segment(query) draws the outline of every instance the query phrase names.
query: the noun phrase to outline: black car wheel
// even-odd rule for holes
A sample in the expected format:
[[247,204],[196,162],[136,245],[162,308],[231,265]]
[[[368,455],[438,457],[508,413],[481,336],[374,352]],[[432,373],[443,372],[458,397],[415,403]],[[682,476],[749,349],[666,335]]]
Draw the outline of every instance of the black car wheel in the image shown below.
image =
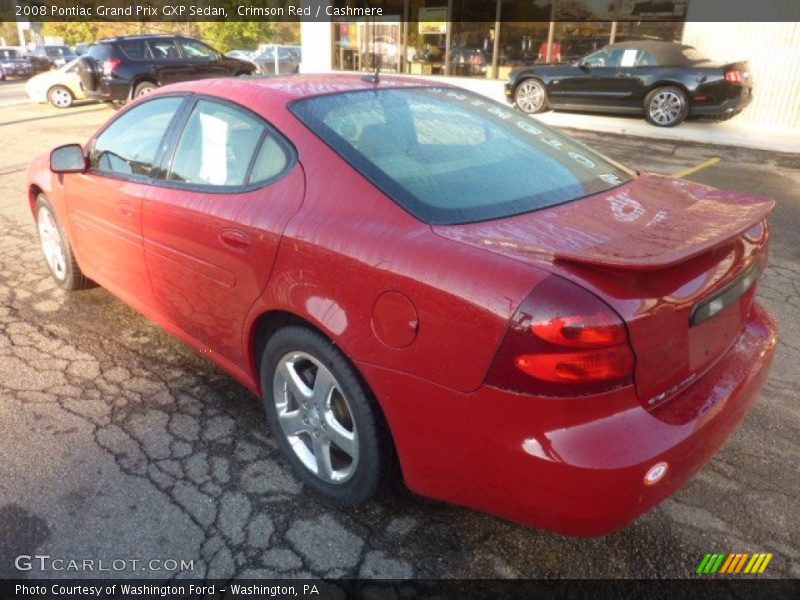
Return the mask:
[[535,79],[524,79],[517,87],[515,91],[515,102],[518,108],[528,114],[533,114],[541,112],[547,108],[547,94],[543,84],[539,81]]
[[157,87],[157,85],[149,81],[145,81],[140,83],[135,86],[133,94],[133,98],[136,98],[147,95],[153,92]]
[[689,111],[688,101],[685,93],[680,88],[669,86],[656,88],[649,93],[645,100],[645,117],[649,123],[662,127],[673,127],[685,120]]
[[354,368],[339,350],[319,333],[301,326],[288,326],[276,332],[267,343],[261,362],[261,383],[268,424],[281,449],[301,481],[337,506],[346,507],[358,505],[366,502],[388,487],[394,479],[396,461],[389,431],[380,409],[362,383]]

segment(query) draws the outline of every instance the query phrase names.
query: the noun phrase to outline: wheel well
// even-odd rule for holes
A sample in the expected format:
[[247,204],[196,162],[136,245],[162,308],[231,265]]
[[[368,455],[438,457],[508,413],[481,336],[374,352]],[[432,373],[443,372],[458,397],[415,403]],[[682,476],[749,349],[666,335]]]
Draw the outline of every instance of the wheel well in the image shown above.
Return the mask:
[[521,84],[528,80],[534,80],[541,84],[543,88],[547,91],[547,87],[543,80],[539,77],[535,75],[528,76],[524,76],[519,79],[516,83],[513,88],[513,92],[515,95],[517,90]]
[[37,198],[39,194],[43,193],[43,190],[37,185],[34,184],[30,186],[28,195],[29,197],[29,203],[32,214],[35,214],[35,206]]
[[645,95],[645,97],[651,93],[654,90],[660,87],[675,87],[682,90],[685,95],[688,102],[691,102],[691,95],[689,91],[686,86],[681,83],[672,81],[661,81],[650,86]]
[[143,83],[150,83],[156,86],[160,85],[153,77],[149,76],[145,76],[137,78],[131,83],[130,93],[132,97],[134,92],[136,87]]
[[54,84],[49,87],[47,91],[47,95],[49,96],[50,92],[56,88],[60,88],[66,90],[70,95],[75,96],[74,95],[70,89],[65,85],[61,84]]

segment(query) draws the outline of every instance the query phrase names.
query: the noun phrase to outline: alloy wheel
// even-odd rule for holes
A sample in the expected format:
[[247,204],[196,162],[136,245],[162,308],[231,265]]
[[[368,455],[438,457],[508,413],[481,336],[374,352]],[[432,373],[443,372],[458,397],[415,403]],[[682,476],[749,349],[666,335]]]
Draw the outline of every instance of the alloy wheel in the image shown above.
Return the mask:
[[676,121],[680,116],[683,109],[684,99],[677,93],[670,90],[666,90],[658,93],[653,97],[648,108],[650,117],[655,122],[661,125],[669,125]]
[[517,106],[526,113],[535,113],[540,111],[543,107],[545,99],[545,92],[541,84],[533,80],[528,80],[519,85],[516,95]]
[[54,276],[60,281],[65,281],[67,274],[67,262],[62,239],[58,228],[51,212],[47,207],[41,206],[38,211],[37,222],[41,248],[46,261]]
[[356,471],[359,457],[359,442],[352,411],[339,383],[329,369],[313,356],[303,352],[292,352],[283,356],[278,363],[273,380],[273,397],[281,430],[295,454],[306,468],[324,482],[331,484],[341,484],[350,479]]

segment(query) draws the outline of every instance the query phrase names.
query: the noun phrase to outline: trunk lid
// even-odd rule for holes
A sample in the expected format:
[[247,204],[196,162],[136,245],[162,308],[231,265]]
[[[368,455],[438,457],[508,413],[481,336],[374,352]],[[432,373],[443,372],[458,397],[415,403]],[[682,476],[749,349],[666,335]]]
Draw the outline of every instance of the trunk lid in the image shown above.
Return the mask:
[[567,276],[603,298],[626,322],[636,358],[635,382],[639,398],[646,407],[656,406],[687,386],[731,347],[743,326],[753,303],[754,281],[765,265],[768,234],[764,221],[774,207],[774,201],[764,197],[721,190],[683,180],[648,174],[606,193],[543,210],[489,222],[452,226],[433,226],[435,234],[504,255]]

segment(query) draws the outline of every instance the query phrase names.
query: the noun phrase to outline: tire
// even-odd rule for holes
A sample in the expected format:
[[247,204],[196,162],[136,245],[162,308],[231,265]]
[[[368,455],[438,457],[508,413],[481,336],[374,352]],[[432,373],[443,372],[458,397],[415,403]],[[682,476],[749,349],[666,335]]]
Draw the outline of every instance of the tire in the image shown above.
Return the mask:
[[57,85],[49,89],[47,95],[47,99],[52,106],[63,109],[71,107],[74,102],[74,96],[69,89],[61,85]]
[[539,113],[547,109],[548,103],[548,99],[546,90],[544,86],[539,80],[530,78],[524,80],[518,84],[515,90],[514,95],[516,105],[519,109],[528,114],[534,114]]
[[688,98],[682,89],[672,86],[664,86],[653,89],[644,100],[644,111],[646,120],[652,124],[661,127],[675,127],[685,120],[689,112]]
[[66,235],[57,218],[54,210],[44,194],[38,194],[35,206],[36,221],[40,244],[47,265],[56,283],[62,288],[68,291],[75,291],[91,287],[95,284],[83,274],[76,260]]
[[320,334],[302,326],[288,326],[277,331],[268,341],[261,360],[261,379],[264,405],[269,427],[298,478],[309,488],[336,506],[349,507],[365,503],[387,489],[394,482],[397,464],[390,434],[382,413],[351,364],[333,344]]
[[137,98],[149,94],[157,88],[157,84],[150,81],[144,81],[137,84],[134,89],[132,98]]

